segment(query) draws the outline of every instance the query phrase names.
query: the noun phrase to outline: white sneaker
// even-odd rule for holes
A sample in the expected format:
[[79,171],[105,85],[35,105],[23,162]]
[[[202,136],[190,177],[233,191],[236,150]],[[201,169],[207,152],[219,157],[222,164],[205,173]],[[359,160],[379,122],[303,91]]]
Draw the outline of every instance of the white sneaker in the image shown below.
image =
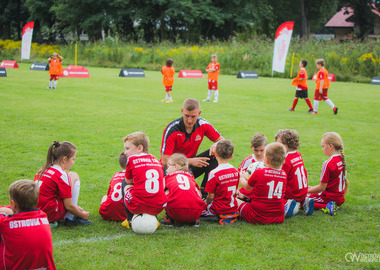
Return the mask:
[[296,201],[292,199],[289,199],[285,205],[284,213],[285,217],[285,218],[289,218],[293,216],[293,211],[296,205]]
[[314,211],[314,200],[313,198],[309,198],[307,197],[304,202],[303,207],[306,215],[312,215]]
[[296,205],[293,211],[293,215],[294,217],[297,213],[298,215],[298,213],[300,209],[300,202],[296,202]]
[[202,100],[205,102],[209,102],[211,100],[207,98],[207,99]]
[[216,100],[214,100],[213,103],[218,103],[218,101]]

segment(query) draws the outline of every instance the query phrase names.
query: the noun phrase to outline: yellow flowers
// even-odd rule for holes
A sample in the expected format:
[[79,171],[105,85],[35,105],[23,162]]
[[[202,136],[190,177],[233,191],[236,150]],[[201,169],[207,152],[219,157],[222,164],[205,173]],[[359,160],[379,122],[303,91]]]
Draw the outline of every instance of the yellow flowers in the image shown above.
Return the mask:
[[360,56],[359,60],[360,60],[364,62],[372,62],[376,64],[377,63],[379,63],[380,65],[380,58],[375,58],[372,53],[366,53],[368,54],[364,54]]
[[[32,53],[32,54],[43,57],[47,57],[51,55],[51,54],[55,52],[59,53],[59,46],[57,45],[46,45],[44,44],[40,45],[36,43],[32,43],[31,47]],[[20,50],[21,48],[21,41],[5,40],[0,40],[0,49],[2,49],[6,51],[16,50]]]

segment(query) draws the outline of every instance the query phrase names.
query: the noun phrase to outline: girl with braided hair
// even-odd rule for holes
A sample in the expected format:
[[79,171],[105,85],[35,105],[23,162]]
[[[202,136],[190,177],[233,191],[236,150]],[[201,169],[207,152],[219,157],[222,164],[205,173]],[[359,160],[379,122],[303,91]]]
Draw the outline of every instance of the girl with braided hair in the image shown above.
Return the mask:
[[331,215],[336,215],[337,206],[342,205],[345,201],[345,196],[348,191],[348,181],[346,178],[346,161],[344,153],[344,147],[342,139],[338,133],[331,132],[323,134],[321,143],[322,149],[325,155],[331,157],[323,163],[321,176],[319,185],[308,188],[308,197],[313,198],[315,202],[314,207],[316,209],[320,209]]
[[43,211],[47,214],[51,227],[57,227],[59,221],[63,221],[66,226],[83,225],[91,223],[89,219],[89,213],[78,206],[78,202],[80,186],[79,175],[73,172],[67,173],[66,171],[70,169],[74,163],[77,151],[75,146],[69,142],[62,142],[54,141],[50,146],[48,151],[46,163],[45,164],[36,175],[35,180],[39,187],[39,198],[37,208]]

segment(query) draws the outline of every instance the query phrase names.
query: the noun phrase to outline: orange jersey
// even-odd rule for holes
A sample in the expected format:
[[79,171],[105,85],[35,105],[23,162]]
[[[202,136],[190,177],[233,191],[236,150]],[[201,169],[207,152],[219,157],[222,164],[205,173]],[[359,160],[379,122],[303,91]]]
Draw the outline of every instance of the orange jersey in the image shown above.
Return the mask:
[[320,86],[321,80],[325,80],[324,81],[322,88],[323,89],[328,89],[330,85],[328,77],[328,72],[326,68],[322,67],[317,73],[316,84],[316,89],[320,89]]
[[161,72],[163,75],[163,85],[167,87],[173,86],[174,81],[174,77],[175,71],[174,67],[163,66]]
[[61,75],[62,73],[62,66],[61,59],[57,59],[59,58],[55,59],[50,59],[49,62],[50,63],[49,74],[54,75]]
[[[307,90],[308,89],[307,82],[308,77],[306,69],[302,68],[301,68],[298,73],[297,76],[293,79],[292,84],[293,86],[294,84],[297,88],[298,89],[303,90]],[[298,79],[302,79],[301,81],[297,81],[295,80],[300,80]]]
[[220,66],[218,62],[214,63],[210,63],[207,67],[207,69],[214,69],[217,71],[213,72],[208,72],[208,76],[207,79],[211,80],[218,81],[219,73]]

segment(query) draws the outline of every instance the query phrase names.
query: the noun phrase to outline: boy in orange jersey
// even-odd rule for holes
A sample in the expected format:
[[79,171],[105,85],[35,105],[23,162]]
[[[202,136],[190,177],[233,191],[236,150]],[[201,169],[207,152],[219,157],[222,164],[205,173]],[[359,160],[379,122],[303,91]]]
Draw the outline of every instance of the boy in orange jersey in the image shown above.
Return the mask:
[[310,113],[315,114],[317,114],[318,107],[319,105],[319,101],[323,99],[333,110],[334,114],[338,114],[338,109],[334,104],[328,97],[328,89],[330,85],[328,77],[328,72],[326,68],[324,67],[325,63],[324,59],[317,59],[316,62],[317,67],[319,71],[318,70],[316,81],[316,87],[314,99],[314,110]]
[[219,93],[218,88],[218,81],[220,65],[217,61],[217,56],[216,54],[212,54],[211,59],[212,62],[207,67],[206,71],[208,74],[208,94],[207,98],[202,101],[211,101],[211,99],[213,91],[214,91],[214,103],[218,103],[218,97]]
[[[48,61],[50,65],[49,72],[50,76],[49,85],[48,89],[55,89],[57,85],[57,82],[59,78],[59,75],[63,74],[62,73],[62,63],[63,57],[56,53],[52,53],[54,54],[49,58],[48,57]],[[54,79],[54,83],[53,85],[53,81]]]
[[173,59],[170,58],[166,60],[166,65],[162,67],[161,73],[163,74],[163,85],[165,86],[166,96],[163,102],[173,102],[173,100],[171,95],[172,87],[174,82],[174,78],[175,70],[173,66]]
[[308,77],[307,72],[305,68],[307,66],[307,62],[306,60],[302,60],[299,65],[300,69],[297,76],[293,79],[292,84],[292,85],[296,86],[296,92],[292,107],[288,110],[290,111],[294,111],[297,104],[299,98],[304,99],[309,107],[309,112],[313,112],[313,108],[310,100],[308,97],[308,90],[307,81]]

